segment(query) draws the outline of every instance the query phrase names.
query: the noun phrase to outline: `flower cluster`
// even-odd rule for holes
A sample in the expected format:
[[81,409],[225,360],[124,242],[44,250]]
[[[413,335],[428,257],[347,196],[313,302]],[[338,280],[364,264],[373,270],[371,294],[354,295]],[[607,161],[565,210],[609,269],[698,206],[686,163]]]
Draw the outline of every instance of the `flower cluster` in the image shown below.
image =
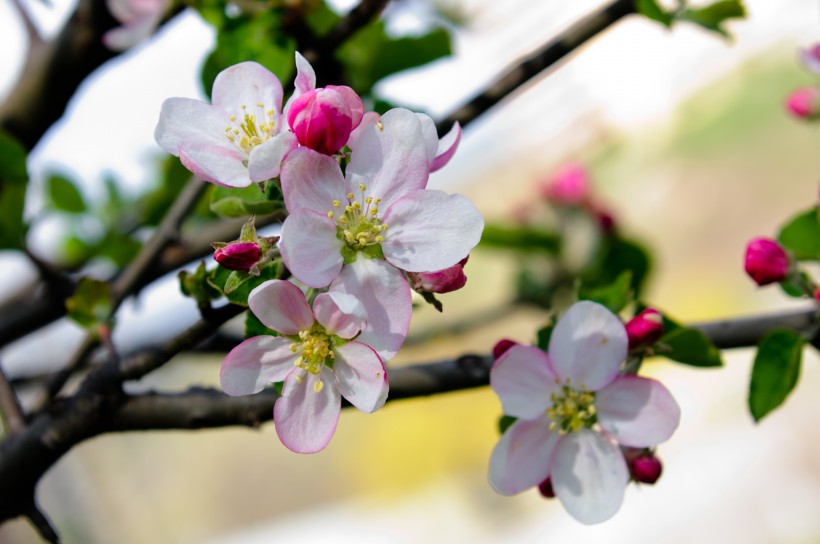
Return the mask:
[[[820,119],[820,88],[814,86],[810,87],[801,87],[793,91],[786,99],[786,108],[796,118],[807,120],[815,120]],[[820,42],[799,51],[799,57],[804,67],[810,72],[814,74],[820,74]]]
[[[316,77],[310,64],[297,52],[294,93],[282,108],[283,86],[272,72],[251,61],[230,67],[215,77],[211,104],[186,98],[171,98],[164,102],[155,135],[157,142],[200,178],[223,187],[240,188],[256,182],[279,182],[288,215],[282,226],[279,250],[283,263],[314,299],[311,307],[302,289],[287,281],[272,280],[256,287],[247,299],[251,310],[262,323],[279,335],[251,337],[231,351],[222,365],[221,381],[224,391],[232,396],[256,393],[271,383],[284,382],[274,409],[274,422],[281,441],[294,452],[311,453],[323,450],[334,433],[339,414],[341,396],[366,413],[382,407],[389,389],[384,365],[405,341],[411,317],[413,288],[424,294],[449,292],[465,285],[463,268],[471,249],[480,241],[484,218],[466,198],[427,188],[429,175],[449,162],[460,142],[461,130],[458,124],[440,141],[431,118],[399,107],[382,114],[364,111],[362,101],[352,89],[342,86],[316,87]],[[253,273],[267,253],[257,247],[258,240],[241,238],[237,243],[219,244],[215,258],[223,267]]]
[[491,386],[500,398],[504,413],[517,419],[504,433],[492,453],[489,474],[491,484],[501,494],[512,495],[537,486],[545,496],[555,495],[573,517],[586,524],[602,522],[614,515],[620,507],[631,473],[637,481],[650,481],[655,474],[660,475],[660,464],[652,470],[647,461],[627,462],[623,448],[649,448],[667,440],[678,426],[680,415],[679,407],[667,389],[657,381],[632,375],[621,375],[621,364],[626,358],[630,341],[623,322],[603,306],[593,302],[581,301],[572,306],[558,322],[551,335],[548,352],[524,345],[510,345],[500,356],[491,370]]

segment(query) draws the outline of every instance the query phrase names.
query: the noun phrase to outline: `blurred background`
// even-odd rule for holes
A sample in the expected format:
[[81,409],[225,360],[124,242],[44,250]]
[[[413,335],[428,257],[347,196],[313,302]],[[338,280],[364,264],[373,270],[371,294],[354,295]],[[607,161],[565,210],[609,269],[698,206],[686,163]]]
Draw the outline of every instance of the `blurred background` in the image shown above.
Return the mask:
[[[495,494],[485,476],[502,408],[489,388],[392,403],[371,416],[346,409],[330,447],[318,454],[300,457],[281,446],[270,423],[257,430],[236,429],[108,435],[85,442],[65,456],[40,482],[40,502],[68,543],[284,543],[615,542],[683,542],[811,543],[820,541],[820,438],[812,422],[820,387],[817,356],[808,353],[798,387],[783,407],[755,426],[745,406],[752,350],[725,352],[726,367],[703,370],[650,360],[644,371],[665,381],[684,412],[678,433],[658,450],[665,472],[656,486],[630,486],[621,512],[600,526],[584,527],[534,490],[509,499]],[[773,236],[790,215],[816,204],[820,158],[818,128],[789,117],[782,104],[791,89],[818,83],[797,61],[797,49],[820,40],[820,4],[809,0],[746,0],[749,18],[731,23],[731,41],[682,24],[671,31],[635,15],[620,22],[469,126],[451,164],[432,176],[430,186],[466,194],[491,221],[512,222],[542,197],[538,185],[561,165],[571,162],[587,165],[597,199],[605,203],[620,230],[652,251],[654,263],[643,298],[681,321],[692,322],[800,307],[776,288],[759,289],[742,273],[743,251],[750,237]],[[152,141],[161,101],[170,96],[203,96],[198,72],[214,41],[214,32],[191,10],[162,29],[157,36],[105,65],[86,82],[64,118],[30,154],[29,170],[35,186],[56,170],[72,176],[89,202],[104,199],[107,177],[125,194],[136,194],[153,179],[164,154]],[[454,56],[380,82],[380,93],[395,102],[445,117],[512,62],[603,2],[444,0],[395,1],[385,14],[390,32],[413,35],[446,15],[453,21]],[[513,305],[520,254],[478,248],[465,269],[470,281],[462,291],[442,296],[444,314],[423,307],[414,318],[409,340],[392,364],[427,362],[468,353],[487,353],[502,336],[529,343],[546,320],[544,311],[533,305]],[[79,328],[61,321],[47,331],[11,344],[0,355],[8,372],[23,375],[54,367],[80,336]],[[194,319],[196,305],[180,295],[171,277],[122,310],[121,327],[149,339],[169,323],[158,318],[173,309],[174,320]],[[175,390],[197,384],[217,386],[220,357],[185,355],[134,386]],[[12,88],[24,57],[25,37],[15,13],[5,0],[0,5],[0,98]],[[25,258],[0,252],[1,297],[13,292],[32,272]],[[30,235],[31,246],[46,255],[55,250],[64,219],[44,217]],[[53,5],[29,4],[46,34],[59,27],[71,3],[53,0]],[[0,527],[0,543],[37,542],[27,523],[18,520]],[[35,192],[26,203],[27,215],[45,214],[43,198]],[[339,12],[350,9],[350,2],[336,2]],[[124,345],[138,338],[114,339]]]

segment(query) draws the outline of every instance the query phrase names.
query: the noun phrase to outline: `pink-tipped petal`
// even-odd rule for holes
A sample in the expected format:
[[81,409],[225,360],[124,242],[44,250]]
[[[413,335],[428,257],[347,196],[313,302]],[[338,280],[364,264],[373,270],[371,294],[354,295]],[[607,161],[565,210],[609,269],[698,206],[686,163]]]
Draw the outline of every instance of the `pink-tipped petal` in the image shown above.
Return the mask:
[[333,206],[334,199],[346,203],[344,180],[338,162],[330,157],[308,148],[300,147],[289,153],[287,159],[283,165],[281,175],[282,191],[287,209],[292,213],[301,208],[305,208],[325,216],[330,211],[339,212]]
[[169,98],[164,101],[161,108],[160,117],[154,135],[155,139],[159,146],[172,155],[179,156],[181,147],[188,144],[209,144],[233,150],[233,146],[224,135],[224,129],[230,122],[228,113],[199,100],[184,98]]
[[341,396],[335,386],[333,373],[325,367],[317,375],[306,373],[301,377],[301,384],[296,378],[301,369],[295,369],[286,378],[281,398],[277,399],[274,409],[274,422],[277,434],[284,445],[289,449],[297,453],[315,453],[324,449],[332,438],[338,423],[341,405]]
[[461,139],[462,131],[459,123],[457,121],[449,132],[440,140],[434,160],[430,163],[430,173],[434,172],[442,168],[451,160],[457,149]]
[[295,54],[295,61],[297,73],[294,83],[296,91],[300,94],[304,93],[315,88],[316,78],[314,70],[308,61],[297,51]]
[[[283,92],[281,84],[276,76],[260,64],[248,61],[237,64],[227,68],[218,74],[213,84],[212,99],[213,104],[229,112],[239,118],[246,113],[256,116],[257,120],[261,120],[270,110],[274,110],[274,121],[278,123],[278,116],[282,102]],[[246,109],[242,110],[243,105]]]
[[360,136],[368,127],[376,125],[381,119],[381,115],[376,112],[371,111],[364,114],[360,123],[351,133],[347,145],[351,150],[355,150],[358,139]]
[[298,354],[293,352],[291,348],[293,342],[287,338],[268,336],[256,336],[246,340],[231,350],[222,363],[220,370],[220,381],[223,391],[230,396],[248,395],[260,392],[267,386],[274,382],[282,381],[294,367],[293,364]]
[[439,139],[435,123],[432,118],[425,114],[417,112],[415,114],[421,125],[423,140],[428,162],[432,163],[436,156],[439,145]]
[[558,433],[549,430],[549,419],[541,418],[533,421],[519,420],[509,427],[494,448],[490,459],[489,476],[490,483],[497,492],[506,495],[513,495],[538,485],[550,476],[553,454],[561,439]]
[[602,522],[612,517],[620,509],[629,477],[629,473],[624,457],[619,448],[599,433],[588,429],[583,429],[569,434],[562,439],[555,450],[550,475],[554,491],[569,514],[582,523],[593,524]]
[[535,347],[520,345],[515,345],[507,350],[492,367],[490,374],[490,385],[501,401],[504,414],[527,420],[541,418],[552,404],[550,397],[551,392],[560,390],[560,385],[556,384],[556,379],[550,368],[547,354]]
[[359,193],[358,185],[362,184],[366,186],[371,196],[382,199],[380,207],[385,209],[398,199],[411,191],[425,188],[429,175],[429,167],[422,134],[421,124],[414,114],[408,110],[397,108],[389,111],[381,116],[380,124],[368,125],[359,134],[345,174],[349,192]]
[[248,176],[248,171],[244,163],[245,157],[238,150],[221,146],[202,143],[192,143],[183,146],[178,153],[181,163],[200,179],[222,186],[234,188],[247,187],[252,183]]
[[594,391],[601,389],[613,381],[618,374],[621,364],[626,358],[628,347],[628,338],[623,322],[603,305],[589,301],[580,301],[573,305],[559,320],[551,336],[549,354],[554,371],[562,381],[568,379],[576,387],[582,387]]
[[352,129],[355,129],[362,121],[364,113],[364,108],[360,97],[353,89],[347,86],[338,86],[330,85],[324,88],[333,91],[339,94],[346,105],[350,112],[351,118]]
[[353,338],[365,327],[367,315],[365,308],[359,300],[351,294],[331,291],[317,295],[313,307],[316,320],[330,333],[345,339]]
[[358,298],[367,310],[367,326],[357,340],[372,347],[385,362],[393,357],[403,343],[409,327],[412,311],[411,290],[402,273],[383,260],[368,259],[360,255],[355,262],[344,266],[339,276],[330,286],[330,290],[348,293]]
[[396,267],[409,272],[422,272],[440,270],[453,266],[469,254],[470,250],[479,242],[484,225],[483,216],[468,199],[460,195],[452,195],[436,190],[418,190],[408,194],[393,204],[385,213],[382,220],[389,225],[382,247],[386,259]]
[[374,350],[360,342],[354,341],[335,348],[334,371],[339,391],[353,406],[366,413],[371,413],[382,407],[386,400],[389,388],[385,369],[381,360]]
[[622,376],[597,393],[596,404],[598,421],[602,428],[611,434],[620,444],[640,448],[657,445],[669,439],[678,426],[680,419],[680,408],[666,387],[656,380],[633,376]]
[[268,280],[251,291],[248,300],[249,307],[255,316],[268,328],[287,335],[293,335],[310,328],[314,322],[314,316],[301,289],[289,281],[281,280]]
[[284,157],[298,145],[296,138],[291,132],[285,131],[269,139],[252,150],[248,162],[248,171],[250,179],[256,182],[272,179],[280,175],[281,167]]
[[338,276],[344,262],[340,251],[344,244],[336,236],[336,224],[326,216],[306,209],[301,209],[288,216],[282,226],[280,246],[280,250],[284,263],[297,279],[310,287],[319,288],[325,287]]

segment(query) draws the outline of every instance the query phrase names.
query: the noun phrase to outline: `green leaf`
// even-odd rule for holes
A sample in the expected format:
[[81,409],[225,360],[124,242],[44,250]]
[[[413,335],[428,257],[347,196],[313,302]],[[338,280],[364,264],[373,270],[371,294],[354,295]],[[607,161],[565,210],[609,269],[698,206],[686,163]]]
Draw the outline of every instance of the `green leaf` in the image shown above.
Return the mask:
[[560,249],[560,237],[554,234],[540,230],[521,227],[510,227],[491,224],[485,224],[480,245],[487,247],[528,251],[534,251],[557,254]]
[[632,300],[633,290],[631,285],[632,275],[632,271],[626,270],[621,273],[615,281],[609,286],[593,288],[582,288],[579,294],[579,299],[597,302],[605,306],[614,313],[618,313],[626,307]]
[[554,317],[549,324],[539,329],[536,334],[536,343],[537,347],[545,352],[549,350],[549,345],[552,333],[554,329],[556,322]]
[[113,308],[110,285],[106,282],[88,278],[82,278],[78,284],[74,294],[66,300],[67,316],[85,328],[92,328],[108,321]]
[[245,326],[245,339],[255,336],[267,335],[278,336],[279,334],[275,331],[266,327],[249,309],[246,313]]
[[769,413],[783,403],[794,388],[799,378],[804,341],[799,333],[785,329],[777,329],[771,331],[760,341],[753,365],[748,401],[750,412],[757,423]]
[[27,155],[22,145],[4,132],[0,131],[0,249],[5,248],[15,249],[23,247],[27,226],[23,220],[23,216],[28,178],[26,162]]
[[643,285],[651,269],[651,260],[648,251],[635,241],[617,237],[612,237],[607,239],[600,252],[600,260],[582,277],[583,285],[609,285],[615,282],[624,271],[631,271],[631,285],[636,297],[640,296]]
[[46,181],[46,191],[51,202],[54,207],[59,210],[70,213],[81,213],[87,210],[87,206],[80,192],[70,179],[58,174],[51,174]]
[[282,266],[280,261],[272,261],[261,267],[259,276],[251,276],[234,287],[229,291],[226,290],[231,276],[234,272],[221,267],[216,267],[208,273],[207,280],[212,287],[224,293],[225,297],[231,302],[243,306],[248,306],[248,296],[252,290],[266,281],[273,279],[278,279],[282,272]]
[[778,235],[778,242],[785,248],[793,252],[796,258],[800,260],[820,260],[820,220],[818,220],[818,207],[816,206],[795,216],[781,229]]
[[340,17],[323,2],[318,2],[317,6],[306,14],[305,21],[314,33],[320,36],[323,36],[336,26],[340,19]]
[[226,295],[231,293],[237,289],[241,284],[250,279],[254,276],[244,271],[232,271],[229,275],[224,285],[224,291]]
[[671,27],[673,19],[672,15],[668,13],[658,4],[656,0],[635,0],[635,7],[638,12],[650,19],[660,23],[667,27]]
[[385,77],[409,68],[414,68],[451,54],[450,37],[448,31],[438,28],[420,36],[394,39],[386,34],[383,20],[377,19],[352,36],[336,51],[336,57],[346,68],[352,87],[360,94],[369,94],[375,83]]
[[204,305],[209,303],[209,301],[216,299],[222,296],[222,289],[214,287],[211,283],[209,274],[203,261],[198,266],[193,273],[184,270],[179,273],[180,288],[183,294],[196,300],[199,305]]
[[680,20],[686,20],[696,24],[708,30],[716,32],[725,37],[730,36],[724,25],[729,19],[745,18],[746,14],[745,8],[741,0],[720,0],[710,5],[700,8],[685,8],[676,18]]
[[695,329],[679,326],[675,322],[667,329],[667,321],[664,317],[664,326],[665,334],[657,343],[658,348],[657,354],[681,363],[698,367],[719,367],[723,364],[720,352],[703,332]]
[[229,218],[246,217],[250,215],[268,215],[282,209],[283,205],[282,201],[268,198],[277,195],[271,182],[269,191],[263,192],[256,183],[245,188],[235,189],[216,186],[211,195],[210,209],[219,216]]
[[498,425],[499,434],[504,434],[511,425],[517,421],[517,418],[512,416],[507,415],[503,415],[499,418]]

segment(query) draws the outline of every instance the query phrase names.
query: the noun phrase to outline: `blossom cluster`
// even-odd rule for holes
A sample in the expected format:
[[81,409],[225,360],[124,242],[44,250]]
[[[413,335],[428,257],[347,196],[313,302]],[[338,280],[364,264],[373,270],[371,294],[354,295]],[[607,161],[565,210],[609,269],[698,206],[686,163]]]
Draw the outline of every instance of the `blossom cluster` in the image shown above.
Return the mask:
[[[232,350],[223,362],[220,375],[223,390],[230,395],[256,394],[269,384],[282,382],[281,394],[274,407],[274,425],[283,445],[296,452],[311,453],[323,450],[336,430],[342,396],[362,411],[372,412],[383,406],[389,389],[384,363],[395,355],[406,337],[412,315],[411,290],[445,293],[465,285],[463,268],[470,251],[479,241],[483,228],[483,217],[465,197],[427,188],[429,175],[449,162],[460,141],[461,131],[458,124],[440,141],[430,117],[398,107],[383,114],[365,112],[361,98],[348,86],[316,87],[316,76],[310,64],[297,52],[294,92],[282,108],[283,88],[276,76],[260,65],[249,61],[223,70],[214,81],[211,104],[186,98],[170,98],[163,104],[155,136],[160,146],[175,156],[199,178],[224,187],[240,188],[259,182],[279,183],[288,214],[282,226],[279,248],[284,265],[306,290],[289,281],[271,280],[256,287],[247,298],[250,309],[262,323],[278,336],[253,336]],[[218,248],[215,258],[230,269],[251,270],[260,252],[242,240]]]

